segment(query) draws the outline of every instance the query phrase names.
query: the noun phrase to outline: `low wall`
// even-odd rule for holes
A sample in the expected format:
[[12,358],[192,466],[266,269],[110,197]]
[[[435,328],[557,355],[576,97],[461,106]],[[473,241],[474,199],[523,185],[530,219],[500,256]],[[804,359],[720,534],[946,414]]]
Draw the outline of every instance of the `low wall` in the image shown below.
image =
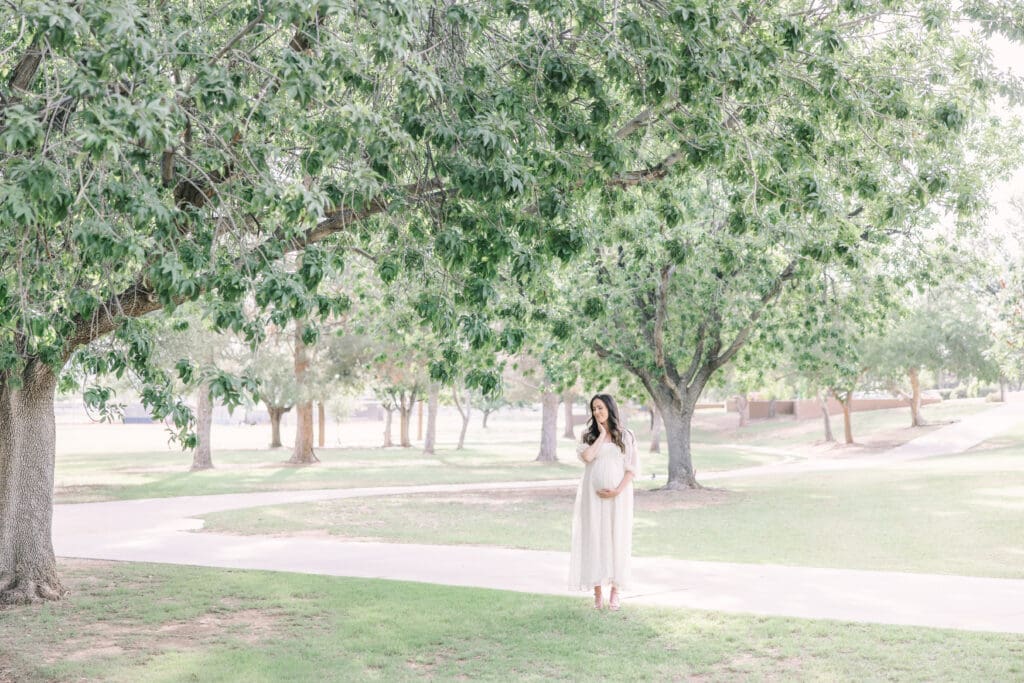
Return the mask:
[[[794,415],[796,401],[790,400],[763,401],[759,400],[752,400],[748,402],[749,416],[752,419],[763,419],[783,415]],[[737,403],[735,397],[726,401],[725,407],[727,412],[738,412]]]
[[[899,408],[908,408],[910,404],[909,400],[894,398],[889,399],[881,398],[860,399],[854,398],[851,405],[851,412],[858,412]],[[816,398],[796,401],[795,415],[797,419],[804,419],[816,417],[820,417],[821,413],[820,403]],[[842,405],[836,400],[832,397],[828,401],[829,415],[842,414]],[[940,398],[928,397],[921,400],[921,406],[942,402]]]

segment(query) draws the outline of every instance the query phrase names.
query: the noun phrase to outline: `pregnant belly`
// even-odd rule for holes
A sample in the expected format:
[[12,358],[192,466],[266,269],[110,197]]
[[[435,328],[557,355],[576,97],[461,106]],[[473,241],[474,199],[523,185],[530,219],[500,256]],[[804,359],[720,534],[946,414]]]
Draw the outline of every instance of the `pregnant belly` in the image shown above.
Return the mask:
[[617,487],[621,481],[624,474],[624,464],[621,457],[617,454],[600,455],[595,461],[591,477],[591,483],[595,491],[602,489],[613,489]]

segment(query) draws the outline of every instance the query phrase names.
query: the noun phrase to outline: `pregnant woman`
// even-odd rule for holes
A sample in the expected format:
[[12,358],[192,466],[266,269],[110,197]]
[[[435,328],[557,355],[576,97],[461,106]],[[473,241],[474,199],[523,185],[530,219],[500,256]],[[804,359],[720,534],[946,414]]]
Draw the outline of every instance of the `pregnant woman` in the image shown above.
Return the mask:
[[603,608],[602,585],[610,585],[609,609],[619,610],[619,591],[629,584],[633,515],[633,479],[639,467],[635,435],[622,425],[614,399],[609,394],[597,394],[590,402],[591,418],[577,447],[577,454],[586,466],[577,491],[573,515],[570,569],[570,589],[588,590],[593,587],[595,609]]

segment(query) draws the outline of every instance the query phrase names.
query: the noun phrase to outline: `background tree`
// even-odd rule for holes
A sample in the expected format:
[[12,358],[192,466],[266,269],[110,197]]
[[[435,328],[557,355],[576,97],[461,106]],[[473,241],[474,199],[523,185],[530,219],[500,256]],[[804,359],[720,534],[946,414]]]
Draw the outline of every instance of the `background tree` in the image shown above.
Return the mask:
[[990,382],[999,381],[999,368],[987,355],[992,343],[992,334],[982,306],[990,294],[980,289],[973,289],[968,282],[944,284],[914,298],[900,315],[894,316],[876,335],[866,340],[865,363],[869,370],[871,379],[895,395],[909,401],[912,427],[919,427],[927,424],[921,413],[921,373],[929,369],[934,377],[942,370],[954,373],[959,379],[974,378]]
[[[341,4],[287,0],[269,5],[234,2],[203,6],[171,0],[156,7],[101,2],[0,8],[0,72],[6,74],[0,100],[0,262],[22,264],[0,286],[0,567],[0,602],[54,598],[62,593],[49,539],[53,475],[53,397],[59,374],[74,353],[94,369],[130,368],[147,387],[142,399],[158,419],[171,418],[188,444],[192,416],[174,396],[170,377],[151,363],[152,337],[132,320],[205,296],[215,325],[258,345],[268,320],[281,329],[294,319],[314,331],[316,320],[338,313],[339,302],[319,285],[352,254],[398,244],[375,262],[383,281],[423,265],[422,252],[435,249],[452,278],[436,280],[460,294],[454,310],[425,307],[426,317],[461,343],[516,346],[518,318],[491,294],[504,264],[525,277],[578,254],[585,244],[578,226],[565,218],[581,196],[600,188],[662,181],[683,162],[729,167],[750,141],[751,178],[774,197],[830,197],[826,175],[886,191],[903,181],[896,196],[914,193],[918,174],[925,192],[945,183],[941,156],[897,148],[912,140],[935,143],[970,119],[972,98],[961,86],[984,90],[987,76],[957,12],[860,3],[814,14],[728,2],[701,7],[607,6],[603,3],[481,3],[448,7],[401,0],[384,9],[375,2]],[[827,131],[833,116],[843,123],[833,148],[815,138],[808,146],[848,164],[815,178],[808,154],[786,155],[780,177],[763,143],[807,144],[807,131]],[[901,158],[902,168],[852,167],[858,150],[877,143]],[[972,3],[970,9],[997,27],[1001,4]],[[116,353],[92,356],[88,343],[110,334]],[[762,115],[773,102],[789,102],[788,116]],[[495,367],[477,379],[492,390],[499,375]],[[875,36],[877,23],[893,19],[896,25],[882,38]],[[301,268],[281,267],[286,255],[300,252]],[[444,364],[457,365],[456,354],[442,354]],[[899,128],[878,124],[898,116]]]
[[[579,207],[578,224],[593,227],[590,256],[575,263],[561,293],[583,303],[556,321],[566,336],[579,329],[597,354],[633,373],[648,389],[665,421],[670,457],[668,488],[696,487],[688,432],[694,408],[709,380],[753,338],[770,336],[779,325],[766,325],[778,303],[790,297],[802,281],[818,279],[825,267],[855,274],[873,269],[896,248],[913,252],[920,232],[943,216],[967,222],[982,196],[981,168],[1001,168],[980,115],[985,107],[977,76],[985,71],[983,54],[924,15],[849,17],[841,24],[842,11],[812,20],[781,20],[776,32],[734,33],[731,39],[776,59],[770,81],[759,77],[756,69],[738,72],[725,102],[734,107],[691,142],[687,168],[677,169],[660,184],[594,193],[591,208]],[[897,46],[910,41],[918,47],[912,55]],[[690,109],[679,122],[693,121]],[[941,71],[941,86],[931,79]],[[885,22],[884,36],[875,31]]]
[[267,340],[251,355],[247,365],[249,373],[255,378],[259,385],[259,396],[266,406],[271,423],[271,448],[282,448],[280,428],[282,416],[292,409],[298,396],[298,387],[295,380],[294,365],[294,353],[283,330],[270,332]]

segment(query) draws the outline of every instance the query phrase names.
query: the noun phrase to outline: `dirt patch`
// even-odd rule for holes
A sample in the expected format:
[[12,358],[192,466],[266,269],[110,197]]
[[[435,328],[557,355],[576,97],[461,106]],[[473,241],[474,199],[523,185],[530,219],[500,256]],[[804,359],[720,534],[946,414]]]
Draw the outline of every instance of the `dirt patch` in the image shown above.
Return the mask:
[[640,490],[635,492],[635,506],[640,511],[651,512],[675,510],[693,509],[734,502],[744,494],[724,489],[710,488],[679,490]]
[[[437,503],[451,503],[497,507],[524,505],[531,505],[546,502],[571,506],[576,494],[576,487],[560,487],[556,488],[513,490],[495,490],[457,493],[440,496],[436,494],[417,494],[409,497],[421,497]],[[742,494],[720,488],[704,488],[692,490],[676,491],[635,489],[635,505],[639,511],[656,511],[672,509],[692,509],[731,502]]]
[[[105,658],[140,656],[145,658],[162,652],[201,649],[216,641],[231,640],[251,644],[259,643],[276,633],[286,615],[275,611],[246,608],[242,601],[233,597],[224,597],[208,611],[193,618],[150,623],[127,619],[105,618],[82,608],[93,597],[100,597],[111,588],[147,594],[161,579],[155,576],[133,575],[130,580],[119,571],[125,564],[105,561],[60,558],[59,569],[65,586],[70,592],[69,598],[59,602],[19,610],[42,610],[59,613],[56,631],[40,639],[36,638],[22,642],[19,651],[26,655],[25,660],[51,664],[61,661],[79,662]],[[17,673],[0,666],[0,683],[18,679]],[[32,615],[26,612],[25,616],[31,623]],[[5,637],[0,629],[0,640]]]
[[428,493],[420,494],[410,494],[408,498],[417,499],[425,499],[439,503],[453,503],[475,505],[484,505],[498,507],[546,501],[562,502],[567,501],[571,504],[575,495],[576,487],[566,487],[531,489],[471,491],[447,494]]
[[54,500],[55,504],[74,504],[81,503],[102,502],[116,499],[111,494],[111,487],[107,485],[70,485],[64,486],[58,485],[54,491]]

